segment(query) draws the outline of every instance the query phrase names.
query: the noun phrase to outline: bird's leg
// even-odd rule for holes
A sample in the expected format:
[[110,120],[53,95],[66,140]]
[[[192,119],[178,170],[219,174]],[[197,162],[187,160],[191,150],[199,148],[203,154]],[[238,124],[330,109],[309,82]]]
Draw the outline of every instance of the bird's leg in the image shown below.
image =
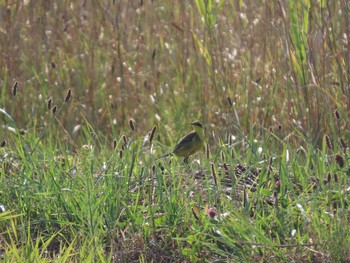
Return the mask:
[[188,160],[189,160],[189,157],[185,157],[183,162],[184,162],[185,165],[184,166],[187,173],[191,173],[191,167]]

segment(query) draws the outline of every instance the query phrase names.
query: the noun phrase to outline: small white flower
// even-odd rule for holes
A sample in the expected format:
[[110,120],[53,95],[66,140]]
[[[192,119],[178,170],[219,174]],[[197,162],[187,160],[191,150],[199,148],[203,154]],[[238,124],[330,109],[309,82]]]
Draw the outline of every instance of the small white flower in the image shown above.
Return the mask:
[[295,230],[297,229],[293,229],[291,232],[291,236],[294,237],[297,231]]

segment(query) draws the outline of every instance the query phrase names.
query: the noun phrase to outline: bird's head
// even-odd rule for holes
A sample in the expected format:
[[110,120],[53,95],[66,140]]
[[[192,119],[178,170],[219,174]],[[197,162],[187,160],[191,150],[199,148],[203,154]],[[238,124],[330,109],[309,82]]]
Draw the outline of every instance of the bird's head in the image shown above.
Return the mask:
[[191,126],[192,125],[195,130],[196,128],[197,127],[203,129],[203,126],[201,122],[197,120],[198,121],[191,122]]
[[195,122],[191,122],[191,124],[195,132],[200,136],[201,140],[204,140],[204,127],[200,121],[193,121]]

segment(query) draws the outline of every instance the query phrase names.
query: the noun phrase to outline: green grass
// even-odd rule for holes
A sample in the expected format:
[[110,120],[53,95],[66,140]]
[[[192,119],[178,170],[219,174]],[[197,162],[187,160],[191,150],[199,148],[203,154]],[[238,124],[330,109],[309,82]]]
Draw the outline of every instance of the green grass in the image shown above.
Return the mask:
[[[86,1],[81,3],[62,1],[22,1],[11,3],[0,1],[1,36],[0,88],[0,258],[7,262],[268,262],[346,262],[350,261],[349,208],[350,199],[349,132],[350,92],[349,3],[341,1],[330,4],[325,1],[298,1],[288,4],[283,2],[203,1],[122,1]],[[170,151],[180,137],[190,130],[190,122],[197,119],[205,124],[207,150],[191,157],[188,165],[179,158],[156,158]],[[151,130],[155,127],[154,138],[150,138]]]

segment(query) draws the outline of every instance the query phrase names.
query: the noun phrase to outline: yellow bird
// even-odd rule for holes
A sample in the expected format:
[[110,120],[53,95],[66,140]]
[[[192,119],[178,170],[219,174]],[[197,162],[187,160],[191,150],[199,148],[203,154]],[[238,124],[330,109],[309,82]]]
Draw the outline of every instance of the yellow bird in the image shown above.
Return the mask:
[[173,154],[179,157],[184,157],[184,162],[187,163],[188,161],[189,156],[193,155],[196,152],[203,147],[204,139],[204,128],[201,122],[197,121],[193,121],[195,122],[191,122],[191,124],[194,130],[186,135],[180,139],[174,148],[173,151],[160,157],[161,158],[165,157],[169,155]]

